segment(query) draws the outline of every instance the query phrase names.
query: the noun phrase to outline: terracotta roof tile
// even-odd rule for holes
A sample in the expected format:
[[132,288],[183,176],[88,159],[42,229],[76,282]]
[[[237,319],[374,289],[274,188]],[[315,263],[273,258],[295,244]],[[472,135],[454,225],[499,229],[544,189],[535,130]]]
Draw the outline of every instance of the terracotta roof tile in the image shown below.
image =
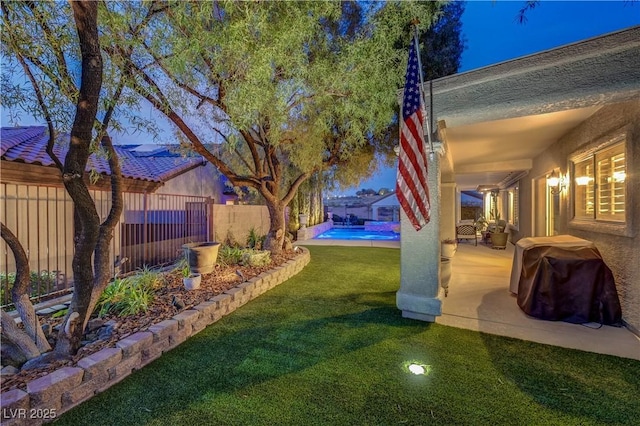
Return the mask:
[[[159,147],[141,154],[135,151],[140,145],[113,146],[119,156],[123,177],[158,182],[163,182],[203,163],[202,157],[184,157],[170,152],[168,148]],[[45,126],[33,126],[31,127],[14,127],[0,128],[0,156],[4,160],[51,166],[55,165],[46,151],[48,140],[48,132]],[[109,167],[107,158],[103,155],[92,154],[89,159],[86,170],[94,170],[102,174],[109,175]],[[62,162],[67,152],[69,134],[60,134],[57,138],[54,148],[54,152]]]

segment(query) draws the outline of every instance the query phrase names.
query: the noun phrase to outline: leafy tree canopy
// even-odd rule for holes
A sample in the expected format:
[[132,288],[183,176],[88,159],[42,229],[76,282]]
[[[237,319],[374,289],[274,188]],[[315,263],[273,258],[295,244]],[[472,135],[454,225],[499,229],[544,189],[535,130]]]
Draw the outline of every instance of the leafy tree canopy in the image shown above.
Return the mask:
[[105,2],[104,46],[112,62],[131,78],[128,84],[174,124],[181,142],[211,161],[234,185],[255,188],[265,199],[272,212],[272,232],[281,225],[273,216],[280,216],[302,181],[318,171],[332,171],[334,179],[352,183],[370,168],[376,146],[389,140],[389,127],[396,109],[396,90],[401,87],[412,18],[418,18],[426,28],[436,16],[440,4],[432,2],[247,2],[220,1],[152,3]]

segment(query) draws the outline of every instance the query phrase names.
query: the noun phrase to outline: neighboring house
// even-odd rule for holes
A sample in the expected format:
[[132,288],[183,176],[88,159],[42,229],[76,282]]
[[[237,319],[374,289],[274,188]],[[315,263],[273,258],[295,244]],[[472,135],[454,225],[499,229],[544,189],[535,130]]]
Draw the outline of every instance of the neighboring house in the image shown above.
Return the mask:
[[[125,272],[147,264],[152,265],[173,261],[180,253],[181,245],[187,242],[213,239],[213,203],[226,203],[223,177],[219,176],[213,166],[201,157],[184,157],[171,152],[165,147],[145,145],[115,145],[115,149],[120,159],[123,181],[124,210],[114,236],[111,258],[115,266],[119,259],[128,259],[118,271]],[[48,132],[45,126],[5,128],[0,129],[0,176],[2,207],[0,211],[0,218],[20,239],[29,257],[31,270],[43,275],[55,276],[55,290],[64,290],[72,285],[71,262],[73,256],[74,206],[62,183],[60,173],[47,153]],[[92,154],[86,169],[95,173],[89,187],[102,220],[106,218],[111,203],[108,160],[103,156]],[[15,271],[13,257],[3,241],[0,262],[0,277]],[[69,135],[60,134],[54,146],[55,155],[64,163]]]
[[361,220],[399,221],[399,203],[394,193],[390,193],[383,195],[360,196],[354,197],[355,196],[332,198],[323,200],[325,208],[325,212],[333,212],[334,221],[342,221],[344,217],[354,216]]
[[[455,221],[460,219],[460,192],[480,187],[499,190],[498,208],[509,223],[512,244],[523,237],[568,234],[593,241],[613,272],[622,308],[623,320],[636,334],[640,333],[640,190],[640,25],[628,29],[524,57],[433,81],[433,109],[444,154],[440,161],[440,182],[439,215],[440,238],[453,237]],[[552,176],[561,178],[558,186],[550,187]],[[489,209],[487,196],[485,203],[485,214]]]
[[400,205],[397,197],[395,193],[390,193],[381,197],[371,204],[371,211],[372,213],[371,218],[376,221],[393,221],[398,222],[400,213]]

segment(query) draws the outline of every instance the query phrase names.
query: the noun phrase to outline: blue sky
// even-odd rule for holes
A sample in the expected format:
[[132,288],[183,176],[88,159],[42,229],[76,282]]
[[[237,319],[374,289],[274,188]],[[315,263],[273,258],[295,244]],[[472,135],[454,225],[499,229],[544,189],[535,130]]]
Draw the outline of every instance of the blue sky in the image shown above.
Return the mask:
[[[462,31],[466,41],[466,48],[462,56],[460,72],[467,71],[542,51],[640,24],[640,1],[543,1],[534,9],[528,11],[526,24],[518,24],[515,19],[519,10],[524,6],[524,0],[514,1],[468,1],[462,18],[463,24]],[[363,182],[356,188],[343,192],[350,195],[360,188],[371,188],[377,190],[384,187],[392,189],[395,185],[396,169],[382,169],[373,179]]]

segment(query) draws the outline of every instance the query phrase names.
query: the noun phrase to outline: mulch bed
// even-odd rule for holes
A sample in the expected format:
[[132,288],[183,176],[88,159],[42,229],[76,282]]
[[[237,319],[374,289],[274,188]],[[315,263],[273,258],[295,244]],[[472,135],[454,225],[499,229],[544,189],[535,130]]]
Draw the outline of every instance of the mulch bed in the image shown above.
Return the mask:
[[[247,280],[281,265],[287,261],[296,257],[297,253],[291,251],[271,256],[271,265],[258,267],[235,265],[223,267],[217,264],[214,272],[202,276],[200,289],[188,291],[184,288],[181,275],[177,272],[170,272],[163,275],[164,286],[156,292],[152,303],[146,312],[126,317],[120,317],[109,315],[103,317],[104,321],[114,320],[118,324],[109,340],[97,340],[82,347],[75,356],[68,360],[54,362],[44,367],[20,372],[14,375],[2,377],[0,388],[1,393],[16,388],[26,391],[27,383],[65,366],[75,367],[79,360],[105,348],[112,347],[120,340],[131,334],[145,330],[152,325],[172,317],[183,310],[187,310],[241,283],[243,278],[236,272],[240,271],[243,277]],[[49,315],[40,318],[41,325],[48,324],[53,328],[62,322],[62,318],[53,318]],[[177,298],[184,307],[178,309],[173,302]]]

